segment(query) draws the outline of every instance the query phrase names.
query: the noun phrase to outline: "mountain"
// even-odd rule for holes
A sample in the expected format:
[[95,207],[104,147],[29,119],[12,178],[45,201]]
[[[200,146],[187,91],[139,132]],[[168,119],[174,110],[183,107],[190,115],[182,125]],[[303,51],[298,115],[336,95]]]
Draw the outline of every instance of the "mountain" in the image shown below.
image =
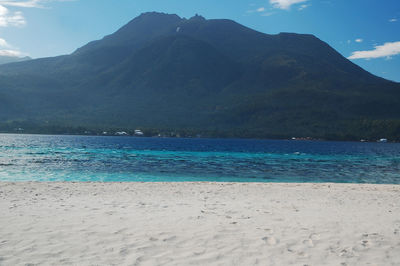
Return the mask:
[[183,135],[199,134],[222,137],[236,137],[285,138],[294,136],[333,139],[374,139],[384,137],[400,140],[400,84],[374,76],[345,58],[327,44],[313,35],[289,33],[270,35],[255,31],[233,21],[224,19],[207,20],[197,15],[187,20],[176,15],[151,12],[142,14],[114,33],[96,41],[91,42],[69,55],[38,59],[0,66],[0,131],[9,131],[22,126],[30,132],[61,133],[75,131],[131,130],[140,128],[151,134],[163,132],[177,132]]
[[27,61],[27,60],[31,60],[31,58],[27,56],[25,57],[6,56],[0,56],[0,65],[3,64],[18,62]]

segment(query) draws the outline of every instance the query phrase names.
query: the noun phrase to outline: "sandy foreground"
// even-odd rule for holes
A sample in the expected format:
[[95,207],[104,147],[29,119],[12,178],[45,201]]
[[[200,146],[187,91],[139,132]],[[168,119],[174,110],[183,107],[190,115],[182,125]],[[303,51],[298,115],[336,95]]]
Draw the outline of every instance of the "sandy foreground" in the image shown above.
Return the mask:
[[400,265],[400,186],[388,185],[304,184],[208,183],[0,183],[0,265],[202,265]]

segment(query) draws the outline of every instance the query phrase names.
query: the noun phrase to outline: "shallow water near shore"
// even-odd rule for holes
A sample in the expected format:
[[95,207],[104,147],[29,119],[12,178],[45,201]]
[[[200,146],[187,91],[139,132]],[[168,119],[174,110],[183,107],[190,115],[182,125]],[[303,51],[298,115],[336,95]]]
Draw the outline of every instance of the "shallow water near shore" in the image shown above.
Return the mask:
[[127,182],[133,181],[144,182],[214,181],[219,182],[317,182],[400,184],[400,143],[369,143],[345,142],[264,140],[152,138],[75,136],[16,135],[0,134],[0,181],[74,181]]

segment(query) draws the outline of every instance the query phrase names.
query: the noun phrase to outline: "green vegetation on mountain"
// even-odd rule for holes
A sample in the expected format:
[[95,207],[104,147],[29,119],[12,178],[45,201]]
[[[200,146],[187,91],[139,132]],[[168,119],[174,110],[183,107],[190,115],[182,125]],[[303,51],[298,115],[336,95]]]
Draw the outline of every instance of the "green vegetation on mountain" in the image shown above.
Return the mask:
[[81,47],[70,55],[32,60],[0,66],[0,131],[12,131],[16,128],[24,128],[26,132],[55,133],[80,133],[84,131],[98,132],[121,129],[130,130],[142,128],[150,135],[165,132],[178,132],[184,136],[204,135],[218,137],[247,137],[268,138],[307,137],[331,139],[375,139],[384,137],[400,141],[400,84],[382,79],[367,72],[345,58],[325,43],[312,35],[285,33],[270,35],[255,31],[229,20],[207,20],[197,15],[190,19],[183,19],[175,15],[156,13],[146,13],[134,19],[115,33]]

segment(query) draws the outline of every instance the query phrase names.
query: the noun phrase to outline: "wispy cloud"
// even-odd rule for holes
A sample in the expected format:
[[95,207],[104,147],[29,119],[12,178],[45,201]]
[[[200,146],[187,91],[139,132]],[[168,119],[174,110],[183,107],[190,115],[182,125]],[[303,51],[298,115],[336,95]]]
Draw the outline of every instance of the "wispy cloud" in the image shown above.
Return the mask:
[[388,21],[390,22],[397,22],[397,19],[395,18],[393,18]]
[[10,46],[5,39],[1,38],[0,39],[0,47],[3,48],[9,48]]
[[77,1],[75,0],[0,0],[0,5],[5,6],[19,7],[26,8],[44,8],[46,7],[46,3],[55,2],[66,2]]
[[271,16],[275,14],[274,12],[265,12],[260,15],[266,17]]
[[0,27],[17,26],[17,27],[24,26],[26,23],[26,21],[22,13],[23,12],[18,11],[12,12],[7,8],[4,6],[0,5]]
[[[51,2],[63,2],[76,1],[74,0],[0,0],[0,27],[21,27],[27,24],[25,17],[20,9],[25,8],[47,8],[47,4]],[[0,56],[14,57],[18,57],[27,56],[27,54],[20,51],[16,48],[11,45],[4,39],[0,37]]]
[[0,39],[0,56],[15,57],[27,56],[27,54],[23,53],[17,48],[14,47],[8,43],[5,39],[1,38]]
[[[262,16],[270,16],[274,14],[274,12],[271,12],[271,9],[268,9],[264,7],[259,7],[259,8],[248,10],[247,13],[257,13],[261,15]],[[252,5],[253,7],[255,6],[253,5]]]
[[400,54],[400,41],[398,42],[388,42],[382,45],[375,46],[373,50],[365,51],[357,51],[353,52],[351,56],[347,58],[350,59],[368,59],[381,58],[385,57],[389,58],[396,55]]
[[311,5],[309,4],[303,4],[297,9],[300,11],[304,10],[305,9]]
[[21,57],[25,55],[19,51],[15,50],[0,50],[0,56],[15,57]]
[[[286,10],[290,9],[291,6],[297,4],[308,2],[310,0],[270,0],[270,4],[275,8]],[[307,7],[306,5],[303,9]]]
[[12,11],[9,9],[20,8],[46,8],[46,3],[55,2],[63,2],[76,1],[74,0],[0,0],[0,27],[6,27],[13,26],[20,27],[26,25],[26,20],[22,12],[18,10],[16,11]]
[[21,7],[28,8],[39,8],[44,7],[40,4],[44,1],[38,0],[30,0],[26,1],[16,0],[0,0],[0,5],[7,6]]

